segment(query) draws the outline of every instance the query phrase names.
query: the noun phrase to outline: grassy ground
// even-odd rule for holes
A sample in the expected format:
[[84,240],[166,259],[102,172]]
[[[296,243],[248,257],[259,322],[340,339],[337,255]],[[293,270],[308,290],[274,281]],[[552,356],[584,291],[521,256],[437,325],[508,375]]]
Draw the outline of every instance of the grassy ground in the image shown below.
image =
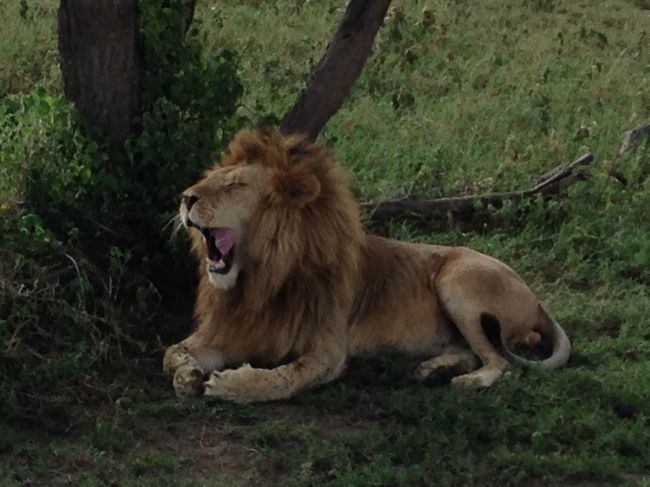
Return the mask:
[[[8,425],[0,436],[0,484],[173,485],[486,485],[650,485],[650,144],[619,158],[615,153],[622,132],[650,118],[650,4],[644,0],[605,0],[585,3],[571,0],[395,1],[372,56],[345,105],[329,123],[323,137],[334,144],[361,198],[369,201],[410,194],[435,197],[525,187],[540,174],[589,150],[596,154],[591,181],[574,186],[566,198],[494,210],[491,217],[469,227],[453,223],[397,223],[375,230],[399,238],[471,246],[507,261],[526,278],[573,339],[574,352],[568,367],[552,373],[514,368],[489,391],[471,392],[416,386],[407,377],[413,362],[395,354],[352,363],[344,379],[281,404],[242,407],[213,401],[181,401],[172,397],[170,385],[158,374],[158,362],[139,361],[105,387],[104,400],[82,413],[75,428],[54,434]],[[196,24],[206,47],[233,46],[241,55],[241,76],[246,88],[240,111],[255,120],[277,120],[294,101],[341,14],[341,1],[200,2]],[[11,2],[3,14],[0,48],[0,97],[42,85],[51,91],[61,91],[56,62],[55,2]]]

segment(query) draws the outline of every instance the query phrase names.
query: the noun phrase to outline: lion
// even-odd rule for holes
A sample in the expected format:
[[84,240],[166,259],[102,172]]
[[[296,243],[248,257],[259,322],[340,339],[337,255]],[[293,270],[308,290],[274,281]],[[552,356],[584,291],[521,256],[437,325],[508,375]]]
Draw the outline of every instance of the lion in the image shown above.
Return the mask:
[[[469,248],[419,244],[386,239],[363,232],[360,209],[342,169],[335,163],[332,149],[299,136],[284,136],[275,131],[244,129],[235,136],[221,162],[182,194],[179,216],[191,239],[191,248],[199,263],[199,280],[194,313],[197,328],[187,339],[166,349],[163,365],[178,395],[207,395],[242,403],[285,399],[340,377],[350,358],[392,348],[423,358],[412,374],[419,382],[452,376],[451,385],[473,388],[489,388],[511,362],[554,369],[566,364],[572,347],[565,331],[550,317],[526,283],[506,264]],[[534,345],[543,340],[553,348],[548,359],[528,360],[512,352],[517,344]]]

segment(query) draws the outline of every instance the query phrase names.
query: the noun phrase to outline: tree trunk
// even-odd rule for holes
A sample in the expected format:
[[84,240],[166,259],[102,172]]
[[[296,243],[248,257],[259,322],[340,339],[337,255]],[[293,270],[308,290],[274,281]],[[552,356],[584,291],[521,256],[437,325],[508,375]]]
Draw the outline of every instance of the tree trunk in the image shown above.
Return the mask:
[[322,129],[330,118],[340,107],[360,73],[370,52],[376,33],[381,25],[391,0],[350,0],[344,16],[327,48],[326,52],[316,67],[308,85],[300,95],[295,105],[285,116],[280,126],[281,132],[286,134],[297,133],[306,134],[311,140],[315,140]]
[[144,68],[138,40],[139,31],[138,18],[138,0],[61,0],[58,14],[60,62],[63,78],[65,96],[75,104],[87,121],[108,139],[112,150],[119,150],[127,137],[135,131],[135,119],[141,114],[141,82]]
[[187,0],[187,7],[186,5],[187,10],[185,26],[184,30],[184,34],[187,34],[192,23],[194,18],[196,8],[196,4],[197,0]]

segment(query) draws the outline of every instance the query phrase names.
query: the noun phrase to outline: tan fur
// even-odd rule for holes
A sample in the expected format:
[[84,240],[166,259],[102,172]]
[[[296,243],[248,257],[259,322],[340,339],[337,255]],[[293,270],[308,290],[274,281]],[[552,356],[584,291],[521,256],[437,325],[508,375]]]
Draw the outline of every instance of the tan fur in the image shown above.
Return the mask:
[[[359,209],[341,169],[334,163],[332,151],[323,146],[309,143],[299,137],[284,137],[275,132],[243,130],[235,137],[221,163],[206,173],[201,181],[186,191],[180,217],[188,224],[204,228],[226,226],[237,229],[234,270],[224,277],[209,273],[205,264],[207,246],[200,231],[189,228],[193,251],[200,261],[200,277],[195,310],[196,330],[189,338],[167,350],[164,363],[178,394],[204,393],[242,402],[282,399],[340,376],[349,357],[391,347],[427,358],[413,373],[418,380],[429,379],[458,365],[468,372],[453,379],[452,384],[487,387],[497,378],[510,359],[527,362],[509,352],[512,344],[534,344],[543,336],[552,340],[555,353],[541,365],[560,366],[568,359],[569,343],[559,326],[550,319],[526,284],[504,263],[469,249],[400,242],[364,234],[360,221]],[[498,323],[503,347],[500,353],[488,340],[481,324],[488,318]],[[480,361],[483,367],[472,371]]]

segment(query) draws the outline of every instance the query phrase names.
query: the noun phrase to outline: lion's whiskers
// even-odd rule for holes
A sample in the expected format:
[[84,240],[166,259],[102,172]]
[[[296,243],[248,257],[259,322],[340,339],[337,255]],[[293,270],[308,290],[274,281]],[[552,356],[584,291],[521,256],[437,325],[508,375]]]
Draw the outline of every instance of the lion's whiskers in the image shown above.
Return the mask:
[[173,215],[163,227],[163,231],[167,230],[167,228],[171,226],[171,230],[169,239],[170,241],[176,239],[180,231],[183,227],[182,221],[179,214],[177,213]]

